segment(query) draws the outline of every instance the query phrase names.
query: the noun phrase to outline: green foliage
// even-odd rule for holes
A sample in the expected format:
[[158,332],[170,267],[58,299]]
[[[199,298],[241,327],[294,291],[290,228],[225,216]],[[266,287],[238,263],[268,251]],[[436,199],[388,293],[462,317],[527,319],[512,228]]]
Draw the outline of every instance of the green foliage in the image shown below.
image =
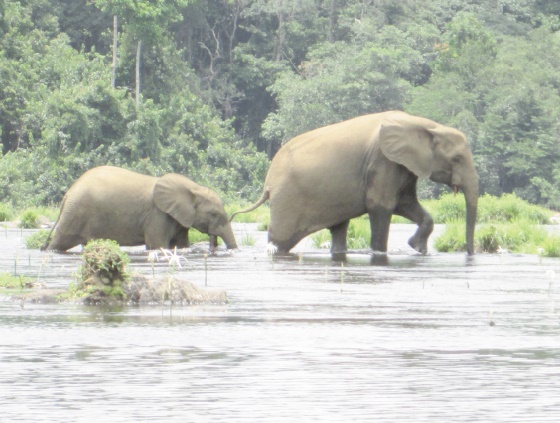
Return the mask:
[[256,238],[253,235],[246,233],[241,237],[240,244],[244,246],[254,246],[256,242]]
[[537,248],[537,254],[547,257],[560,257],[560,235],[550,235],[541,242]]
[[[475,234],[475,247],[477,251],[488,253],[507,252],[515,253],[538,254],[550,257],[560,257],[560,237],[556,235],[551,235],[542,227],[527,219],[518,219],[507,223],[489,223],[478,225]],[[465,221],[457,220],[447,223],[444,233],[434,240],[434,246],[437,251],[444,252],[455,252],[466,251],[465,230]]]
[[209,242],[209,238],[208,234],[203,233],[193,228],[189,228],[189,241],[191,245],[200,242]]
[[13,209],[11,205],[6,203],[0,203],[0,221],[4,222],[5,221],[9,221],[13,218],[14,214]]
[[[560,123],[559,8],[553,1],[489,1],[429,0],[397,2],[329,1],[194,1],[100,0],[81,2],[66,0],[3,0],[0,21],[0,180],[0,200],[18,208],[59,203],[74,180],[93,165],[112,164],[155,175],[175,171],[217,190],[228,200],[252,199],[261,189],[269,159],[283,142],[302,132],[358,115],[399,108],[463,130],[471,143],[480,177],[481,192],[498,196],[508,192],[530,202],[560,210]],[[120,16],[116,87],[111,87],[112,37],[112,14]],[[141,106],[137,108],[134,99],[136,47],[142,39]],[[427,197],[438,197],[441,188],[430,186]]]
[[370,244],[371,232],[369,219],[363,218],[351,219],[348,230],[347,245],[349,249],[366,249],[370,248]]
[[114,286],[115,283],[120,284],[116,281],[125,281],[129,276],[128,266],[130,262],[128,254],[121,250],[117,242],[112,240],[99,239],[90,241],[85,246],[82,255],[83,263],[80,270],[80,282],[84,283],[93,278],[95,283],[100,282],[106,286]]
[[[505,194],[500,197],[486,194],[479,198],[477,214],[477,221],[480,223],[492,222],[503,223],[521,219],[527,220],[534,224],[547,224],[552,216],[553,212],[543,207],[533,205],[513,194]],[[455,195],[451,193],[446,193],[436,200],[430,200],[423,202],[424,206],[432,216],[435,223],[446,223],[465,219],[465,201],[463,195]]]
[[547,224],[554,213],[543,207],[532,205],[513,194],[505,194],[500,197],[497,197],[486,194],[479,199],[478,214],[478,222],[509,222],[521,219],[526,220],[534,224]]
[[46,242],[51,231],[49,230],[39,230],[39,231],[25,237],[24,243],[25,241],[26,248],[31,249],[39,249],[44,246],[45,242]]
[[311,235],[310,239],[314,248],[329,249],[330,249],[331,245],[331,236],[330,232],[326,229],[323,229]]
[[36,210],[29,208],[31,209],[26,209],[22,214],[20,218],[19,227],[21,228],[30,229],[34,229],[38,227],[38,220],[39,216]]
[[0,275],[0,288],[7,289],[23,289],[32,282],[31,278],[19,275],[20,276],[15,276],[11,274],[3,271]]
[[451,252],[466,251],[465,222],[463,221],[457,220],[455,221],[450,221],[446,224],[446,228],[443,234],[437,237],[434,241],[434,248],[440,252]]

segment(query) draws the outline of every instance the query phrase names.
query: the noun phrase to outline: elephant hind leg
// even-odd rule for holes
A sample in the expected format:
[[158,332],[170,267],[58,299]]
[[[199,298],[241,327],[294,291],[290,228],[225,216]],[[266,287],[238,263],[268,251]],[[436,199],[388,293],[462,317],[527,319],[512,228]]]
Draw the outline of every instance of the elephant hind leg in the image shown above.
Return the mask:
[[348,220],[335,225],[328,228],[331,233],[332,238],[331,253],[336,254],[345,253],[347,250],[347,233],[349,225],[349,220]]

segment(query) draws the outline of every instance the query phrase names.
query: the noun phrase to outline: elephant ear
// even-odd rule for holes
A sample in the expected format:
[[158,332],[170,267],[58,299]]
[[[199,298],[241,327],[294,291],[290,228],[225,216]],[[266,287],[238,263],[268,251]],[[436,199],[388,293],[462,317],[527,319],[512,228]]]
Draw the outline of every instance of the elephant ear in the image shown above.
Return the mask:
[[154,202],[160,210],[168,214],[180,223],[184,228],[190,228],[194,224],[196,209],[196,197],[193,191],[193,182],[181,175],[175,174],[167,174],[158,179],[153,191],[153,196]]
[[391,120],[387,119],[381,125],[379,137],[381,151],[388,159],[402,165],[421,178],[427,178],[431,175],[434,157],[432,143],[433,135],[430,131],[435,128],[436,124],[426,119],[416,118],[408,115],[407,119]]

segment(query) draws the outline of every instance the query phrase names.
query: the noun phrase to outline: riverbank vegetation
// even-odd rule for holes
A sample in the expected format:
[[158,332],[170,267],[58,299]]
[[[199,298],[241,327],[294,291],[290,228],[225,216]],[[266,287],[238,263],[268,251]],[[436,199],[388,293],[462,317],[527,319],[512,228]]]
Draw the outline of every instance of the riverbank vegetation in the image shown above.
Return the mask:
[[[533,254],[552,257],[560,257],[560,235],[551,234],[541,225],[550,224],[554,212],[543,207],[533,205],[513,195],[505,195],[497,197],[486,194],[479,199],[478,225],[475,234],[475,246],[479,252],[495,253],[515,252]],[[437,251],[444,252],[466,251],[465,230],[465,202],[462,195],[444,194],[437,200],[425,201],[424,206],[433,217],[435,224],[446,224],[444,232],[434,240],[434,246]],[[365,216],[351,221],[348,232],[348,249],[369,249],[370,232],[369,219]],[[330,234],[328,230],[322,230],[311,236],[313,244],[316,248],[330,248]],[[412,222],[396,217],[394,223]]]
[[[560,210],[560,83],[560,31],[560,4],[538,0],[425,0],[383,1],[343,0],[264,1],[182,0],[173,2],[140,0],[0,0],[0,180],[0,201],[19,209],[58,204],[69,187],[83,172],[96,165],[111,164],[154,175],[176,171],[218,191],[227,202],[254,201],[260,193],[270,159],[282,144],[299,133],[366,113],[400,109],[461,129],[470,141],[480,177],[481,192],[499,196],[509,192],[529,202]],[[424,184],[419,193],[422,199],[436,198],[443,192],[441,186]]]

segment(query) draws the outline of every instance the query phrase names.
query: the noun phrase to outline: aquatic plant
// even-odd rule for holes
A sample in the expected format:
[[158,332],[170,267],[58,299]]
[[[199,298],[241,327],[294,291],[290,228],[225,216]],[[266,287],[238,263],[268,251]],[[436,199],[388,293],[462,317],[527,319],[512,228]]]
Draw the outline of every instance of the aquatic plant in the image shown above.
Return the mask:
[[39,231],[29,235],[25,237],[24,241],[26,248],[31,249],[40,249],[46,242],[50,232],[50,230],[39,230]]
[[130,261],[128,254],[120,249],[118,243],[112,240],[99,239],[90,241],[85,246],[82,255],[82,264],[78,271],[78,280],[76,285],[69,290],[76,297],[90,296],[99,298],[108,297],[121,301],[124,297],[124,293],[122,285],[130,276],[128,268]]
[[178,268],[182,268],[181,260],[184,260],[187,264],[188,262],[187,258],[181,255],[177,254],[177,246],[176,248],[175,246],[173,251],[166,249],[161,248],[160,250],[162,253],[162,258],[166,260],[167,260],[169,267],[174,271],[178,266]]
[[7,272],[2,272],[0,275],[0,288],[7,289],[23,289],[27,286],[32,283],[33,279],[25,276],[19,275],[15,276]]
[[245,233],[241,239],[240,242],[241,245],[246,246],[254,246],[256,242],[256,238],[252,235],[247,233]]

